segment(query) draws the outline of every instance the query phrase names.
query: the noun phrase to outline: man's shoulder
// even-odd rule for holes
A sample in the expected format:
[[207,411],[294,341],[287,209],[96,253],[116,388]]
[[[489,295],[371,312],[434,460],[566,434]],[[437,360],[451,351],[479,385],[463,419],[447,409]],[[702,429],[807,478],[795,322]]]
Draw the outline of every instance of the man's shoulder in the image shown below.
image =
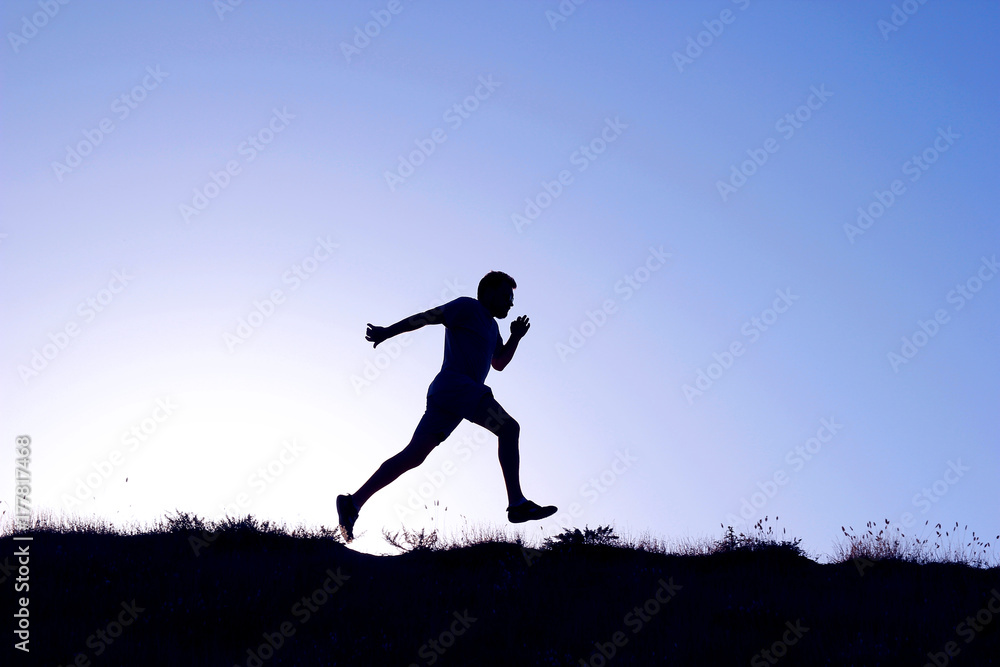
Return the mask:
[[465,296],[460,296],[444,305],[443,307],[452,310],[486,310],[476,298]]

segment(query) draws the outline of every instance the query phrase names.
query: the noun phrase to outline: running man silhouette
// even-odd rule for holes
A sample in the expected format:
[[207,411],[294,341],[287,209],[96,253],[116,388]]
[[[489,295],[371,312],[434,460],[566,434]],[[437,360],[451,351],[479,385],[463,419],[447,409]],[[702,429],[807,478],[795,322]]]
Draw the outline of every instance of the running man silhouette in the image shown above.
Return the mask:
[[338,495],[336,502],[341,532],[346,542],[353,541],[353,528],[361,508],[370,497],[406,472],[420,465],[434,448],[446,439],[464,418],[498,435],[498,455],[508,498],[508,520],[515,523],[546,518],[558,511],[555,506],[542,507],[524,497],[519,482],[519,423],[494,399],[491,388],[483,384],[491,366],[501,372],[510,361],[519,343],[530,327],[527,317],[522,315],[511,323],[509,340],[504,344],[495,318],[505,318],[513,305],[514,279],[501,271],[490,271],[479,283],[476,299],[464,296],[400,321],[387,328],[367,324],[366,340],[378,344],[394,336],[415,330],[427,324],[445,324],[444,364],[428,388],[425,413],[419,422],[408,445],[396,455],[386,460],[355,494]]

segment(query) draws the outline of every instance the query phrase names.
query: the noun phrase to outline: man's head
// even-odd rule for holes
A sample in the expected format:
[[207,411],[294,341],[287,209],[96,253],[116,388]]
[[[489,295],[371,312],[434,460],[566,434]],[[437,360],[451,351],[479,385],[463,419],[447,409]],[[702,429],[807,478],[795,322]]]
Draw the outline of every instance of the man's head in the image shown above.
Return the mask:
[[491,271],[482,278],[479,284],[477,292],[477,298],[494,317],[501,319],[506,317],[513,304],[513,291],[516,287],[516,283],[512,277],[505,273],[498,271]]

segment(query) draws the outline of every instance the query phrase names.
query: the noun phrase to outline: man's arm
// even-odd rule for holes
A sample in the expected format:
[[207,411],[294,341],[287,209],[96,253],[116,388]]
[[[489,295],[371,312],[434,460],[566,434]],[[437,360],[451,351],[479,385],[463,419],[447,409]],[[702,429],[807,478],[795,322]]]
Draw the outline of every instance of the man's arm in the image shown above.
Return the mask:
[[492,367],[497,371],[501,371],[505,368],[512,358],[520,340],[526,333],[530,325],[526,316],[521,316],[511,323],[511,334],[506,344],[503,343],[502,339],[498,333],[497,343],[491,363]]
[[443,307],[436,307],[404,319],[388,327],[381,327],[375,326],[370,323],[367,324],[366,340],[374,342],[374,348],[380,343],[389,338],[418,329],[427,324],[436,324],[443,323]]

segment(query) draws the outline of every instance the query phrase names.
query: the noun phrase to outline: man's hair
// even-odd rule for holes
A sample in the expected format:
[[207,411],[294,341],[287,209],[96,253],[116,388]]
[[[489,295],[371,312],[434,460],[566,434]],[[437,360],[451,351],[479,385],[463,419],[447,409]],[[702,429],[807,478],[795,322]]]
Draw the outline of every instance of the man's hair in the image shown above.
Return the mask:
[[477,296],[480,300],[484,299],[487,294],[495,290],[500,289],[508,285],[515,290],[517,286],[515,280],[506,273],[498,271],[491,271],[482,278],[478,285]]

